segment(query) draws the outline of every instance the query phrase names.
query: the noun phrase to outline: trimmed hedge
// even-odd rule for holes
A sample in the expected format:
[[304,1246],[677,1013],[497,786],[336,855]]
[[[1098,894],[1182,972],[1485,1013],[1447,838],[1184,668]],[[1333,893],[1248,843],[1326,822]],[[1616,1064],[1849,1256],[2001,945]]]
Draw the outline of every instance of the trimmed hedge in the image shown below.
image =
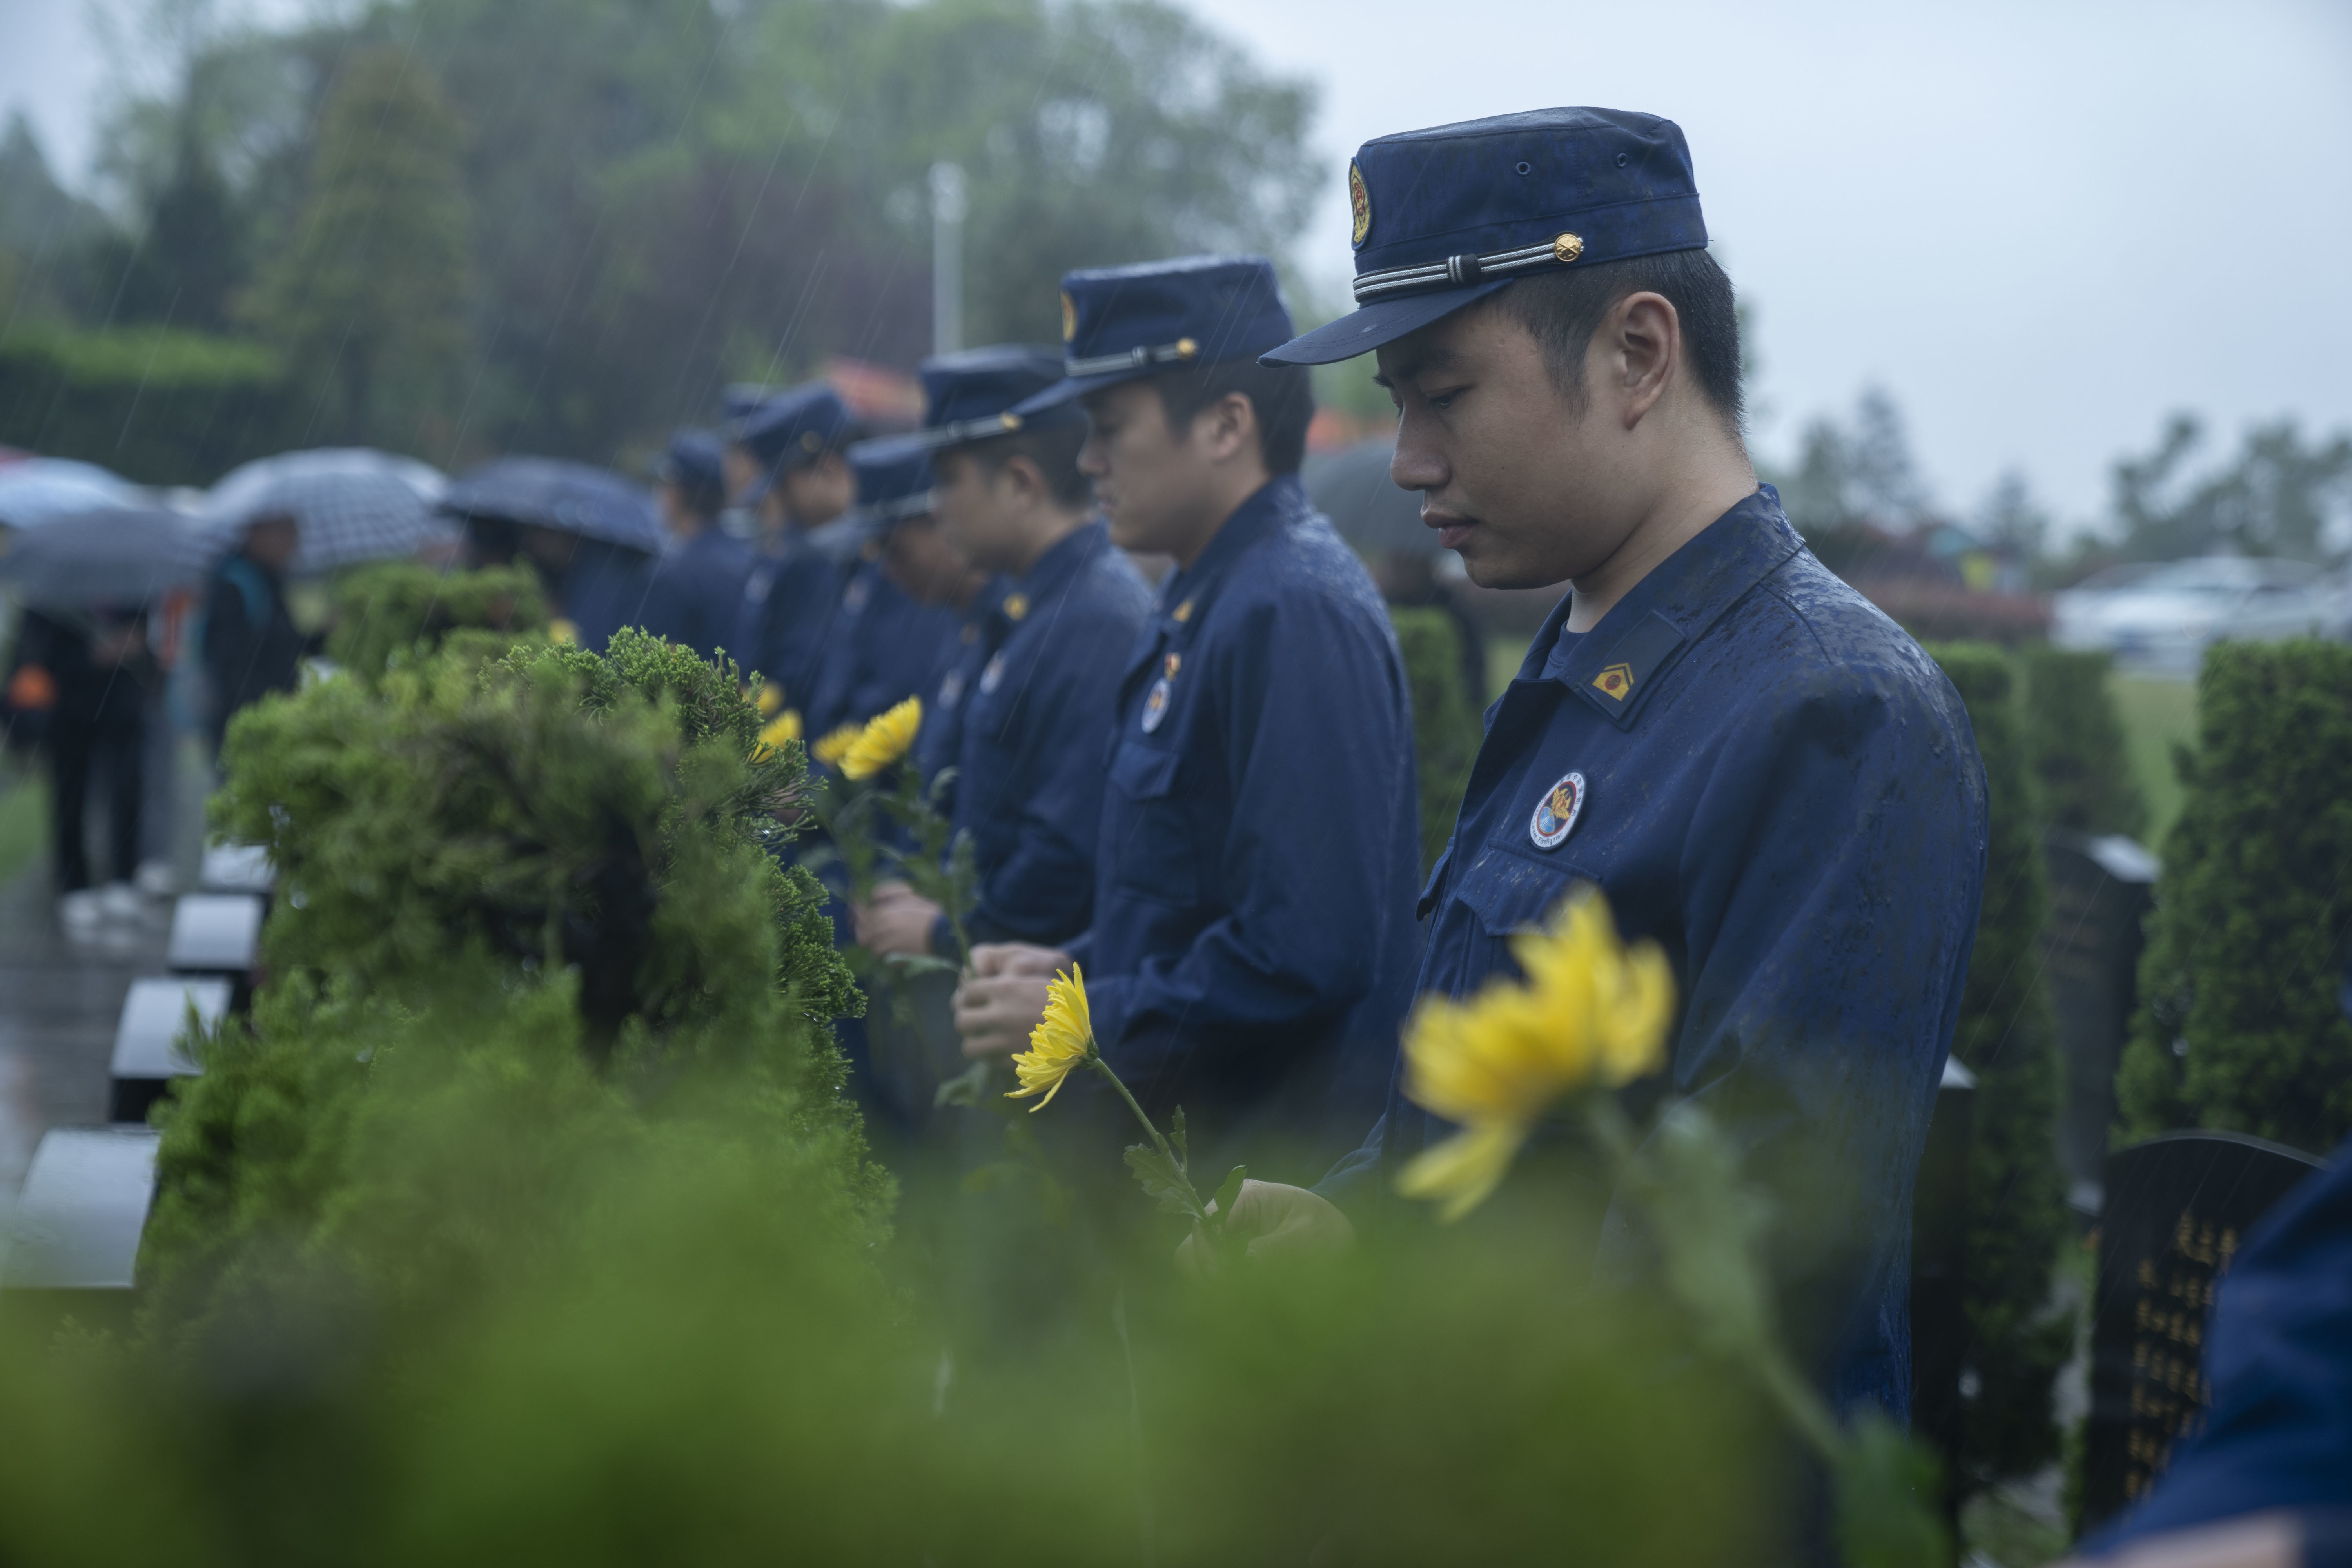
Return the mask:
[[1466,784],[1484,736],[1482,716],[1470,703],[1463,685],[1461,631],[1444,609],[1391,606],[1390,613],[1398,637],[1410,687],[1414,722],[1423,869],[1425,876],[1452,835]]
[[336,614],[326,648],[329,658],[370,684],[377,684],[391,668],[422,661],[445,649],[477,659],[499,655],[520,641],[537,640],[550,626],[544,593],[537,573],[528,567],[497,567],[473,571],[438,571],[413,562],[391,561],[363,565],[338,574],[331,590]]
[[2116,1083],[2125,1141],[2189,1126],[2242,1131],[2323,1154],[2352,1131],[2352,1032],[2337,1000],[2352,937],[2352,647],[2304,638],[2278,644],[2220,644],[2208,653],[2199,683],[2199,747],[2175,754],[2187,790],[2182,812],[2167,838],[2139,988],[2141,1002]]
[[284,382],[276,354],[251,341],[154,327],[130,327],[100,332],[33,326],[0,335],[0,445],[97,463],[138,481],[160,485],[207,485],[238,463],[303,443],[304,425],[297,399]]
[[2044,646],[2029,648],[2022,656],[2025,678],[2025,745],[2043,824],[2089,834],[2138,837],[2147,827],[2147,809],[2132,774],[2122,723],[2108,687],[2114,658],[2105,651],[2060,649]]
[[1983,901],[1952,1051],[1977,1079],[1969,1165],[1965,1295],[1975,1394],[1963,1399],[1960,1493],[1981,1489],[2000,1479],[2032,1472],[2057,1456],[2060,1437],[2051,1410],[2052,1384],[2072,1350],[2074,1323],[2048,1312],[2053,1268],[2069,1226],[2055,1139],[2061,1085],[2053,1024],[2033,951],[2048,908],[2032,795],[2019,732],[2013,663],[2000,648],[1982,644],[1948,644],[1930,648],[1966,703],[1988,780],[1990,830]]

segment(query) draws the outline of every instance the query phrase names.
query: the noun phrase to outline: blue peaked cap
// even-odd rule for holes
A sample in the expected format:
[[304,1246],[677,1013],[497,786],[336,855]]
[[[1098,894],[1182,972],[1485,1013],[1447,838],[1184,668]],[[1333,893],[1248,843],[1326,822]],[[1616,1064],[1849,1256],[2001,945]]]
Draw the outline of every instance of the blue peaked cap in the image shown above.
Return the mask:
[[874,453],[870,448],[878,443],[863,443],[849,455],[856,483],[856,504],[843,521],[850,531],[871,538],[882,535],[898,523],[929,511],[933,478],[927,455],[920,453]]
[[1062,380],[1063,357],[1049,348],[1007,343],[926,358],[918,369],[927,407],[921,429],[860,443],[849,449],[853,463],[937,452],[1007,435],[1022,429],[1074,423],[1083,418],[1074,405],[1058,405],[1029,417],[1013,412],[1015,406]]
[[1013,409],[1024,418],[1072,401],[1099,388],[1192,365],[1261,356],[1291,338],[1295,330],[1270,262],[1260,256],[1192,256],[1127,267],[1071,271],[1061,279],[1065,345],[1062,380]]
[[685,430],[675,433],[656,468],[656,477],[662,481],[676,484],[690,500],[723,505],[726,488],[721,443],[715,435],[703,431]]
[[810,464],[840,442],[852,425],[852,415],[841,396],[832,386],[820,381],[792,389],[767,400],[735,420],[730,431],[730,439],[751,453],[772,473]]
[[1706,246],[1707,238],[1688,149],[1679,126],[1643,113],[1590,108],[1560,108],[1489,118],[1379,138],[1362,144],[1349,171],[1356,257],[1355,312],[1264,354],[1266,364],[1322,364],[1361,355],[1496,291],[1518,277]]

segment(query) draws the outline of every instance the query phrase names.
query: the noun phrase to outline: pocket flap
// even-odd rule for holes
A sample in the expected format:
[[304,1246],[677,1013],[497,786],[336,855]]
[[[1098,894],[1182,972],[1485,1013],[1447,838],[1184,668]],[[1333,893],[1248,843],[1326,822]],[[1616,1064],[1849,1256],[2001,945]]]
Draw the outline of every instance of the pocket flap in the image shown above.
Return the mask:
[[1487,934],[1498,938],[1538,927],[1567,896],[1576,879],[1568,865],[1543,865],[1517,855],[1490,847],[1462,875],[1454,895],[1478,917]]
[[1416,920],[1426,920],[1439,898],[1446,871],[1454,856],[1454,845],[1450,839],[1434,864],[1419,895],[1416,909]]
[[1179,753],[1130,739],[1120,743],[1112,758],[1109,778],[1129,798],[1145,799],[1166,795],[1172,788],[1180,759]]

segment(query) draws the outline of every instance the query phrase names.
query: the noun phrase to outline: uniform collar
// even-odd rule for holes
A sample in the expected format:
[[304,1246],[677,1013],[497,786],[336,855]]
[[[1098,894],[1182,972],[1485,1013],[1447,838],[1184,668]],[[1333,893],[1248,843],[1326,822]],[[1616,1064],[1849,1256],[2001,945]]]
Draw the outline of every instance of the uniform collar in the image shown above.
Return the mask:
[[1026,597],[1032,609],[1063,589],[1108,542],[1107,527],[1099,521],[1087,521],[1043,552],[1017,584],[1017,590]]
[[[1666,670],[1709,626],[1761,580],[1805,547],[1787,520],[1773,487],[1761,485],[1644,576],[1576,646],[1555,679],[1622,729],[1629,729]],[[1563,596],[1535,638],[1519,673],[1520,680],[1540,679],[1572,605],[1573,595]]]

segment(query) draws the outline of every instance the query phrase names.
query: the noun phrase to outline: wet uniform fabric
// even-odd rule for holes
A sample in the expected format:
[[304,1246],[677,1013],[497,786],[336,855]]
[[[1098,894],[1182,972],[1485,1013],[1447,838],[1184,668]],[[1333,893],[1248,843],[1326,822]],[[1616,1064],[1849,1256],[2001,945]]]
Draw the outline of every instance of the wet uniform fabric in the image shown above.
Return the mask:
[[[1541,921],[1580,879],[1601,887],[1627,939],[1657,939],[1674,964],[1682,1006],[1663,1093],[1700,1104],[1745,1152],[1748,1171],[1782,1206],[1770,1257],[1794,1347],[1841,1410],[1868,1400],[1903,1419],[1909,1405],[1908,1255],[1912,1185],[1958,1010],[1980,900],[1987,826],[1984,778],[1965,710],[1944,675],[1903,631],[1820,564],[1789,524],[1770,487],[1761,487],[1646,576],[1586,635],[1562,637],[1570,600],[1556,607],[1488,721],[1453,838],[1421,896],[1427,929],[1418,991],[1464,998],[1493,974],[1518,974],[1507,938]],[[1392,1085],[1383,1125],[1324,1185],[1349,1202],[1445,1131]],[[1641,1244],[1612,1212],[1603,1253],[1625,1261]]]
[[562,574],[559,599],[564,617],[572,623],[578,645],[601,653],[614,632],[630,622],[643,596],[643,575],[648,568],[648,559],[643,552],[603,540],[580,537]]
[[845,723],[863,723],[909,697],[930,695],[962,647],[960,637],[963,617],[954,607],[921,604],[891,583],[877,560],[864,560],[851,569],[832,618],[829,636],[811,683],[811,698],[803,710],[805,732],[814,742]]
[[[1103,751],[1113,726],[1120,675],[1153,609],[1150,589],[1099,522],[1090,522],[1049,548],[1018,583],[998,583],[971,625],[977,633],[940,684],[926,715],[917,755],[927,778],[955,768],[949,795],[953,827],[971,837],[980,885],[966,931],[974,942],[1065,942],[1087,928],[1095,897],[1095,858],[1105,786]],[[953,955],[952,938],[943,916],[931,940],[935,953]]]
[[787,705],[803,708],[814,697],[817,668],[824,655],[845,584],[843,570],[797,527],[787,528],[780,553],[755,553],[742,584],[736,645],[744,650],[740,660],[747,672],[755,671],[783,687]]
[[1248,1152],[1255,1131],[1266,1139],[1351,1137],[1376,1111],[1394,1047],[1414,942],[1412,906],[1419,857],[1409,693],[1392,627],[1369,574],[1307,500],[1295,475],[1274,479],[1237,510],[1190,569],[1171,576],[1118,681],[1117,727],[1099,759],[1109,775],[1097,850],[1094,922],[1070,951],[1085,966],[1095,1029],[1108,1058],[1150,1110],[1185,1107],[1197,1144],[1206,1134]]
[[648,567],[635,622],[649,633],[692,649],[708,660],[733,642],[743,581],[751,567],[748,547],[712,525],[656,558]]

